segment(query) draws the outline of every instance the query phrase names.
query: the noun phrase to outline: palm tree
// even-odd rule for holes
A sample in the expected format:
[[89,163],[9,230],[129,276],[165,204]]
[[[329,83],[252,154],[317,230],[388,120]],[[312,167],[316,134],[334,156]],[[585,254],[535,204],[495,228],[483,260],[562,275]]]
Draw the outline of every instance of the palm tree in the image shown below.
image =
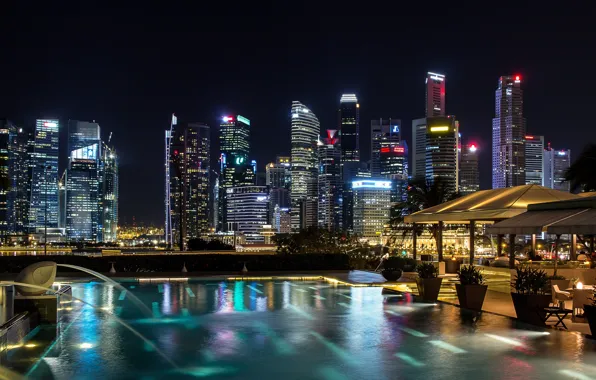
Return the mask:
[[[395,227],[400,226],[403,232],[403,237],[409,230],[419,235],[421,232],[417,227],[415,232],[412,226],[404,226],[404,216],[431,207],[441,204],[459,197],[460,193],[454,193],[449,185],[449,183],[439,176],[432,181],[424,178],[416,178],[411,181],[406,189],[406,200],[398,203],[393,206],[391,214],[392,214],[391,225]],[[438,224],[431,224],[427,227],[437,244],[439,228]],[[440,262],[443,257],[439,257]]]
[[583,191],[596,191],[596,144],[589,144],[584,149],[580,155],[567,170],[565,174],[565,181],[570,181],[570,190],[573,192],[579,189]]

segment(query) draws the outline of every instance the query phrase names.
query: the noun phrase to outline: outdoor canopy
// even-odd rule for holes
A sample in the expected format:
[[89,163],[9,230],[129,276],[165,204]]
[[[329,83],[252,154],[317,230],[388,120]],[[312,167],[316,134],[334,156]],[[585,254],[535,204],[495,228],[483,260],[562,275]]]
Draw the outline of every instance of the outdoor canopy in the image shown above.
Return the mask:
[[471,221],[499,221],[517,216],[526,212],[528,205],[549,202],[567,200],[582,199],[577,195],[536,185],[523,185],[514,187],[498,189],[479,191],[445,203],[419,211],[405,217],[405,223],[433,223],[437,222],[458,223],[467,223]]

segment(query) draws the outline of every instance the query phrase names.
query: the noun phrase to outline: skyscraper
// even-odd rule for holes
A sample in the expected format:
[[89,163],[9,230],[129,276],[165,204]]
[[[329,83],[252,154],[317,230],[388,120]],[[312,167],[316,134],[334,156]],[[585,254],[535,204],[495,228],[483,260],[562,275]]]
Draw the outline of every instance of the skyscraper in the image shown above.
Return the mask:
[[6,228],[0,227],[1,233],[6,233],[24,236],[28,231],[29,221],[28,219],[31,187],[29,161],[30,149],[32,145],[29,134],[8,120],[0,120],[0,209],[5,207],[5,214],[0,210],[0,226],[3,225],[2,221],[6,221]]
[[445,75],[429,72],[426,74],[426,117],[441,116],[445,116]]
[[275,218],[274,213],[276,208],[289,210],[291,206],[290,191],[291,166],[289,157],[281,156],[276,158],[276,162],[272,162],[266,165],[266,184],[269,188],[270,200],[269,210],[270,214],[270,222],[275,225]]
[[267,186],[256,186],[245,186],[231,187],[226,189],[226,193],[227,200],[226,209],[227,231],[234,231],[243,232],[246,237],[246,241],[252,243],[263,243],[264,238],[261,233],[263,226],[268,224],[269,211],[268,188]]
[[370,168],[372,177],[379,177],[381,170],[381,145],[384,143],[395,144],[399,144],[401,140],[401,120],[388,118],[389,119],[384,119],[371,120],[371,164]]
[[353,181],[352,185],[353,195],[354,233],[366,239],[371,243],[382,244],[382,234],[385,225],[389,222],[391,202],[392,186],[391,181],[375,179]]
[[461,153],[461,157],[459,169],[459,190],[462,195],[470,194],[479,190],[480,186],[478,164],[478,149],[477,145],[473,143],[469,143],[464,146]]
[[341,150],[336,130],[327,130],[327,136],[319,142],[319,165],[318,188],[318,226],[332,231],[339,231],[342,227],[342,201],[341,192],[342,188],[341,173]]
[[445,117],[431,117],[427,118],[426,153],[426,179],[432,182],[439,178],[441,178],[449,188],[451,192],[457,192],[459,183],[458,179],[459,171],[459,153],[458,149],[459,145],[459,124],[454,115]]
[[227,225],[226,219],[227,215],[225,211],[226,197],[226,189],[230,187],[255,185],[255,176],[254,169],[248,159],[250,148],[250,120],[241,115],[235,116],[226,116],[222,117],[219,133],[220,151],[219,195],[218,216],[218,230],[225,230]]
[[102,205],[101,166],[102,146],[100,136],[100,127],[98,123],[73,120],[68,120],[68,167],[65,186],[66,206],[65,228],[68,239],[74,241],[85,241],[96,242],[102,240],[101,231],[102,226],[101,211]]
[[520,75],[500,77],[495,95],[495,115],[492,126],[492,163],[493,171],[492,188],[504,188],[513,186],[524,185],[526,181],[525,170],[526,166],[525,151],[526,122],[523,116],[523,91],[521,87],[521,79]]
[[102,169],[101,181],[102,191],[102,242],[113,242],[117,241],[118,222],[119,208],[118,210],[119,190],[119,182],[118,159],[117,153],[114,148],[103,142],[103,147],[102,152],[103,156],[101,161]]
[[408,177],[408,147],[406,141],[394,142],[389,140],[387,141],[383,141],[380,148],[380,174],[375,178],[383,178],[393,180],[398,187],[407,183]]
[[531,184],[542,185],[543,181],[543,170],[544,162],[543,164],[544,152],[544,136],[532,135],[525,135],[525,161],[526,159],[525,168],[525,184]]
[[58,224],[58,170],[59,148],[59,121],[54,119],[37,119],[35,127],[34,140],[29,163],[31,170],[31,197],[29,213],[29,227],[32,232],[44,232],[44,228],[57,228]]
[[319,121],[314,113],[308,108],[298,101],[293,101],[291,109],[291,176],[292,230],[296,231],[300,229],[317,225],[317,192],[317,182],[319,166],[318,159],[318,149],[317,144],[320,131]]
[[360,161],[359,136],[359,106],[357,98],[355,94],[342,94],[340,101],[340,107],[338,112],[339,124],[339,132],[340,144],[342,151],[342,163],[353,161],[357,162]]
[[543,167],[544,179],[543,186],[562,191],[570,192],[570,183],[565,180],[565,171],[569,168],[571,160],[571,150],[556,150],[551,148],[550,143],[544,151],[544,169]]
[[426,178],[426,145],[427,123],[427,118],[421,118],[412,120],[412,178]]
[[172,231],[174,236],[173,242],[180,242],[180,233],[184,234],[182,239],[198,238],[201,234],[209,231],[209,219],[210,145],[210,127],[204,123],[178,123],[174,131],[172,142],[172,152],[173,156],[171,174],[171,218]]

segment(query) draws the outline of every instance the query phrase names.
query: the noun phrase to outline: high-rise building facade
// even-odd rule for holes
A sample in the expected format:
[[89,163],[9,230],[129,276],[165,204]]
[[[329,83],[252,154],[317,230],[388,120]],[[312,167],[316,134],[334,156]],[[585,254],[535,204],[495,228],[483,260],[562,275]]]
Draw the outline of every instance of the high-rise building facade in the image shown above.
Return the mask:
[[379,177],[381,172],[381,147],[394,144],[399,144],[401,141],[401,120],[392,118],[384,119],[371,120],[371,161],[370,165],[371,175],[374,177]]
[[45,227],[50,228],[57,228],[59,215],[58,182],[59,140],[59,120],[51,119],[37,119],[36,122],[32,148],[29,162],[31,173],[31,183],[29,217],[29,227],[31,232],[42,232]]
[[311,110],[298,101],[293,101],[291,109],[291,181],[292,227],[293,231],[317,225],[318,214],[317,209],[318,199],[318,173],[319,169],[318,154],[318,141],[320,130],[319,120]]
[[366,239],[372,244],[382,244],[382,233],[386,224],[389,222],[391,205],[392,181],[377,179],[368,179],[353,181],[352,185],[353,195],[354,233]]
[[408,181],[408,147],[406,141],[397,142],[397,143],[389,141],[384,141],[380,149],[380,173],[376,178],[392,179],[397,185],[404,184]]
[[459,123],[454,116],[440,117],[427,117],[426,154],[426,179],[432,182],[440,178],[444,181],[445,185],[454,193],[458,191],[459,181]]
[[492,188],[504,188],[526,184],[525,168],[526,170],[525,150],[526,122],[523,116],[523,91],[521,87],[521,78],[518,74],[514,76],[501,76],[495,94],[495,117],[492,124],[492,165],[493,169]]
[[272,188],[289,188],[290,185],[291,171],[290,157],[280,156],[276,158],[276,162],[272,162],[266,165],[266,185]]
[[340,144],[342,152],[342,163],[352,161],[356,162],[360,161],[359,130],[359,104],[355,94],[343,94],[340,99],[340,107],[338,112],[339,124],[339,132]]
[[445,116],[445,75],[431,72],[428,72],[426,76],[426,117]]
[[28,133],[8,120],[0,120],[0,208],[6,211],[0,211],[0,235],[5,233],[22,236],[27,234],[29,223],[28,219],[31,187],[29,161],[32,142]]
[[240,186],[226,189],[227,197],[226,211],[227,231],[235,231],[244,233],[247,243],[263,243],[264,239],[261,233],[263,226],[268,224],[269,211],[268,186]]
[[412,171],[412,178],[426,178],[426,146],[427,124],[427,118],[420,118],[412,121]]
[[531,184],[542,185],[543,181],[543,169],[544,163],[543,164],[544,153],[544,136],[532,135],[526,135],[525,138],[525,184]]
[[210,127],[202,123],[192,122],[194,123],[178,123],[174,131],[172,142],[172,156],[170,175],[171,187],[170,191],[172,208],[171,215],[171,223],[174,242],[180,242],[180,233],[184,240],[198,238],[201,234],[209,231],[210,165]]
[[459,170],[459,192],[464,195],[474,193],[480,189],[478,162],[478,146],[473,143],[469,143],[462,147]]
[[119,194],[119,182],[118,159],[117,153],[115,149],[107,144],[103,143],[102,155],[103,155],[101,162],[102,168],[101,174],[102,198],[102,242],[113,242],[117,241],[118,223],[119,210],[118,206]]
[[543,169],[544,177],[543,186],[557,190],[569,192],[570,190],[570,185],[569,181],[565,181],[565,174],[571,163],[571,150],[556,150],[551,148],[549,143],[548,146],[544,151],[544,157],[543,161],[544,165]]
[[319,141],[319,165],[318,188],[318,226],[332,231],[339,231],[342,227],[342,199],[341,192],[342,188],[341,173],[341,150],[336,130],[327,130],[327,136]]
[[[67,238],[72,241],[86,241],[93,242],[102,241],[101,231],[102,227],[102,201],[101,168],[102,146],[100,135],[100,128],[99,123],[73,120],[68,120],[68,167],[65,179],[64,195],[66,202],[59,215],[64,215],[64,209],[66,213],[64,219]],[[59,204],[64,203],[59,200]]]

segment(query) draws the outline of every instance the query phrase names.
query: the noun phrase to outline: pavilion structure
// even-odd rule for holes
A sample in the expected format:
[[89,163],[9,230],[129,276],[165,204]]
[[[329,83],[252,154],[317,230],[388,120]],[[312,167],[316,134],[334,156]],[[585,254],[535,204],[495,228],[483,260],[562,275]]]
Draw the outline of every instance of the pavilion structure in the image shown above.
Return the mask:
[[[474,259],[474,233],[476,224],[495,224],[526,213],[530,205],[563,201],[583,199],[577,195],[536,185],[524,185],[507,188],[479,191],[445,203],[419,211],[405,217],[405,223],[413,223],[413,232],[418,224],[438,224],[437,246],[438,256],[441,261],[443,254],[442,234],[445,224],[465,224],[469,225],[470,236],[469,241],[469,248],[470,264]],[[505,230],[493,230],[489,227],[489,231],[497,234],[497,246],[498,254],[501,255],[502,247],[502,240],[505,234],[509,235],[510,258],[513,257],[515,236],[522,232],[502,232]],[[416,233],[413,233],[413,257],[416,258],[417,252]],[[535,246],[535,230],[528,230],[532,237],[532,241]],[[514,262],[510,260],[510,265]]]

